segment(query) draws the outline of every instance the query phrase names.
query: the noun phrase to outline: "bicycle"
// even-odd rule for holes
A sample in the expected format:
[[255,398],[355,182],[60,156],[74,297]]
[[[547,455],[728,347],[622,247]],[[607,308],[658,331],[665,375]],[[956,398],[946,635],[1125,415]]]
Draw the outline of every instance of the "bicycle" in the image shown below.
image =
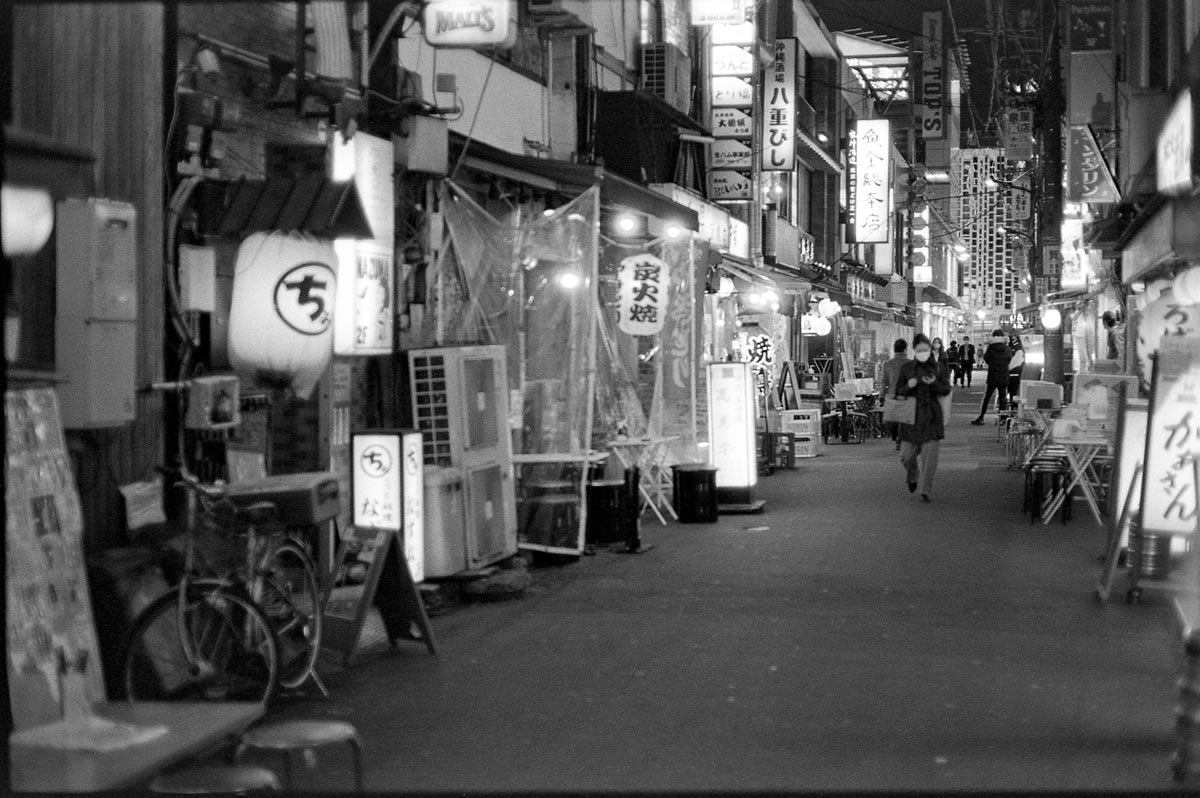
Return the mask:
[[[314,670],[320,644],[323,603],[316,569],[304,543],[282,528],[275,504],[268,502],[240,503],[235,489],[205,485],[184,467],[179,470],[180,483],[188,489],[188,506],[182,539],[184,562],[179,582],[172,590],[158,597],[138,615],[125,642],[124,681],[128,700],[232,700],[268,702],[278,688],[295,689],[311,678],[326,696],[328,692]],[[211,557],[198,550],[202,532]],[[221,565],[211,562],[214,554],[223,558]],[[205,525],[196,523],[201,512]]]

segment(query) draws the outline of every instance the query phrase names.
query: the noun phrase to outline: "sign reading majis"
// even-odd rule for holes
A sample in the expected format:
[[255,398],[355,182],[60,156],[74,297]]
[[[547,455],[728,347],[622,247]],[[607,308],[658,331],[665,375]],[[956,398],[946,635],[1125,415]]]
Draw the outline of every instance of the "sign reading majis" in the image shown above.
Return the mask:
[[515,0],[429,0],[423,5],[421,21],[424,38],[432,47],[461,48],[488,47],[510,48],[515,44],[517,31]]

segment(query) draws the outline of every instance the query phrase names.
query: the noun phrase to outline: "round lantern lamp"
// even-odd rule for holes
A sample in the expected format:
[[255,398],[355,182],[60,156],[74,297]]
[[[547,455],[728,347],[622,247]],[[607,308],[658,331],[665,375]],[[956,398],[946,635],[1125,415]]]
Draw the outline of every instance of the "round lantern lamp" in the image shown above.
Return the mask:
[[829,334],[832,329],[832,324],[827,317],[817,317],[812,324],[813,333],[817,336],[824,336]]
[[1043,327],[1047,330],[1055,331],[1061,327],[1062,321],[1062,314],[1057,308],[1051,307],[1043,311],[1041,315],[1041,320]]
[[1174,297],[1182,303],[1189,305],[1200,305],[1200,268],[1193,267],[1176,275],[1173,286]]

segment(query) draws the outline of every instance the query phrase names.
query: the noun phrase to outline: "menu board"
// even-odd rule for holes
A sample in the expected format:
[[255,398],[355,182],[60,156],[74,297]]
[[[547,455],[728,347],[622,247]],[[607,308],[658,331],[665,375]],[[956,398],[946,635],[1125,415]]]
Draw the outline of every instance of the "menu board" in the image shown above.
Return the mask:
[[101,659],[93,622],[83,549],[81,506],[61,425],[58,397],[51,387],[8,391],[5,395],[6,439],[7,666],[14,728],[18,731],[60,719],[61,710],[59,658],[75,664],[86,655],[85,687],[89,701],[104,700]]
[[[1136,469],[1141,464],[1144,457],[1149,404],[1147,400],[1132,399],[1122,395],[1121,400],[1112,483],[1109,493],[1110,507],[1110,516],[1115,519],[1120,518],[1124,510]],[[1136,506],[1137,502],[1136,497],[1132,503]]]
[[1192,461],[1200,455],[1200,336],[1165,336],[1156,357],[1145,451],[1142,497],[1142,526],[1147,533],[1188,534],[1196,530],[1197,488],[1194,482]]

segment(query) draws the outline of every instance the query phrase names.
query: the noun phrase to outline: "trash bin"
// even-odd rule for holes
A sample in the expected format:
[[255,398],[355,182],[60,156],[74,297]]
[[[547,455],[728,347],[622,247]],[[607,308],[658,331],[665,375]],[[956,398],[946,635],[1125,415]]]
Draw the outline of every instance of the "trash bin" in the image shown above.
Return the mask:
[[673,505],[680,522],[687,523],[715,523],[718,518],[718,508],[716,484],[717,467],[704,464],[680,464],[673,467]]
[[624,479],[594,479],[587,484],[587,500],[586,539],[588,543],[605,544],[623,541],[627,537],[624,527]]

